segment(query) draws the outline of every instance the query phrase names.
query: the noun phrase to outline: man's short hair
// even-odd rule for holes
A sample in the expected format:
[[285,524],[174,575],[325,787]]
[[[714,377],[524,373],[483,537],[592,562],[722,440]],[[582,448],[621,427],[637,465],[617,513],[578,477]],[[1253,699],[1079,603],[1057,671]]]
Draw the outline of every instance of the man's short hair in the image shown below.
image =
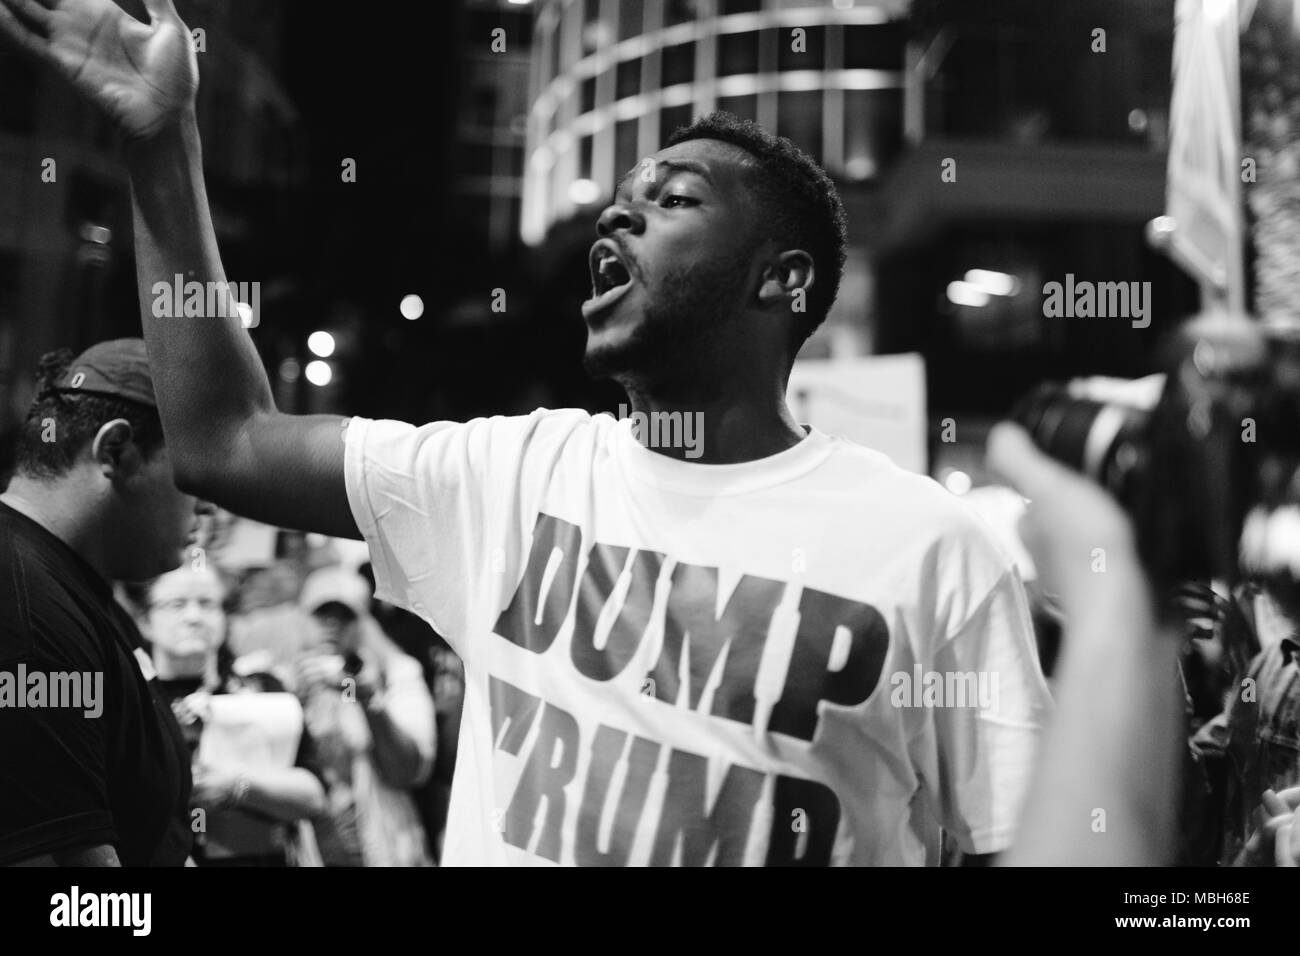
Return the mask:
[[815,262],[815,282],[808,295],[803,321],[797,324],[793,345],[796,351],[825,319],[836,298],[846,257],[847,237],[847,218],[836,187],[824,170],[788,138],[776,136],[756,123],[722,111],[716,111],[676,130],[668,139],[668,146],[695,139],[711,139],[727,142],[748,152],[757,162],[749,168],[749,184],[763,211],[760,220],[768,236],[786,249],[799,248],[809,253]]
[[130,400],[88,392],[78,392],[58,389],[57,384],[65,376],[75,357],[71,350],[61,349],[42,356],[38,367],[36,395],[18,435],[15,466],[17,473],[26,477],[47,480],[60,477],[69,471],[84,448],[91,442],[104,424],[118,418],[126,419],[132,429],[132,437],[147,460],[165,445],[162,427],[156,408]]

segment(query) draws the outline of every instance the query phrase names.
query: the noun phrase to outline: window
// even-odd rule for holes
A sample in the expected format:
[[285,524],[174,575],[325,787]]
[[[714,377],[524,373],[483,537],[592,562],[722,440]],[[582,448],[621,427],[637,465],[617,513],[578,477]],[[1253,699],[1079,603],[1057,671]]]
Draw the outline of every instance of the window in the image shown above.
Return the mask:
[[762,0],[722,0],[719,4],[719,12],[724,15],[738,13],[756,12],[762,9]]
[[746,95],[742,96],[720,97],[717,102],[718,109],[734,114],[744,119],[755,120],[757,116],[757,97],[753,95]]
[[690,42],[666,48],[662,51],[661,86],[666,87],[683,83],[690,83],[694,77],[695,42]]
[[622,0],[618,5],[619,30],[618,35],[620,40],[628,39],[642,34],[644,27],[644,0]]
[[699,13],[697,0],[666,0],[664,19],[664,26],[670,26],[692,21],[698,18]]
[[821,159],[823,126],[822,117],[823,93],[819,91],[804,92],[782,92],[778,94],[778,114],[777,133],[788,138],[816,159]]
[[595,77],[590,77],[581,81],[581,91],[580,114],[587,113],[595,109],[596,91],[596,81]]
[[616,99],[622,99],[636,95],[641,90],[641,75],[642,59],[639,58],[618,63],[616,70]]
[[545,62],[547,73],[546,80],[553,79],[561,73],[561,66],[559,57],[560,45],[560,32],[559,25],[557,22],[545,37]]
[[[777,30],[778,69],[782,71],[807,70],[823,70],[825,62],[825,29],[821,27],[802,27],[803,32],[802,36],[796,36],[791,28]],[[800,49],[796,50],[796,44]]]
[[844,32],[844,66],[848,69],[868,69],[901,70],[904,65],[905,34],[902,25],[892,23],[883,25],[848,25]]
[[663,148],[674,131],[680,127],[690,125],[692,118],[692,107],[687,105],[665,108],[660,113],[659,148]]
[[724,34],[718,37],[718,72],[719,76],[756,73],[758,66],[758,34],[753,32],[734,34]]
[[638,162],[638,120],[625,120],[617,123],[615,129],[615,177],[620,178]]

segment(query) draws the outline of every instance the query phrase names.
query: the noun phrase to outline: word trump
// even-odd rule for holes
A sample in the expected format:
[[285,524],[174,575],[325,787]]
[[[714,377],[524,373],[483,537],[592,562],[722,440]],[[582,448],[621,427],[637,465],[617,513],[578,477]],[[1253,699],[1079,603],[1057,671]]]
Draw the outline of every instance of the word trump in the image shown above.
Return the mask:
[[171,282],[159,281],[152,286],[152,315],[157,318],[240,318],[243,328],[256,328],[260,323],[260,281],[238,283],[185,281],[184,275],[177,273]]
[[657,411],[651,412],[633,411],[629,413],[626,404],[619,403],[618,420],[630,419],[633,437],[646,448],[685,448],[685,458],[698,459],[703,453],[703,412]]
[[[842,811],[835,791],[815,781],[768,773],[676,748],[601,723],[588,733],[573,714],[490,675],[492,727],[497,754],[519,757],[527,750],[510,803],[499,822],[506,843],[558,863],[565,854],[565,820],[570,802],[576,803],[576,823],[570,837],[573,862],[578,865],[731,866],[760,862],[769,866],[825,866],[830,862]],[[584,778],[577,782],[580,753],[588,757]],[[606,806],[614,796],[617,801],[611,812]],[[532,732],[532,747],[523,747]]]
[[77,885],[72,885],[69,893],[56,893],[51,898],[50,925],[56,927],[130,927],[134,936],[148,936],[151,931],[151,894],[147,892],[95,893],[81,893]]
[[1074,274],[1066,274],[1065,282],[1048,282],[1043,287],[1043,316],[1050,318],[1132,318],[1132,327],[1143,329],[1150,325],[1151,282],[1107,282],[1075,281]]
[[35,708],[82,709],[84,718],[98,718],[103,713],[103,672],[57,672],[29,671],[24,663],[19,663],[14,671],[0,671],[0,708]]

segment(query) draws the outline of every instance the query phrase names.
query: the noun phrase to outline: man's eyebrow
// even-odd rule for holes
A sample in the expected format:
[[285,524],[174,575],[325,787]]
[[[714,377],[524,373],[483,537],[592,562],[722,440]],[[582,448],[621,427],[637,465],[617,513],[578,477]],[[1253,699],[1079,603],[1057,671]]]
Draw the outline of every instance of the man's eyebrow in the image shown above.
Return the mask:
[[[660,169],[666,169],[671,173],[685,172],[697,175],[704,179],[712,187],[716,187],[706,165],[690,159],[666,160],[650,160],[654,165],[654,174],[657,181],[660,177]],[[628,186],[628,181],[644,167],[646,160],[642,160],[624,174],[617,184],[615,196],[626,190]]]

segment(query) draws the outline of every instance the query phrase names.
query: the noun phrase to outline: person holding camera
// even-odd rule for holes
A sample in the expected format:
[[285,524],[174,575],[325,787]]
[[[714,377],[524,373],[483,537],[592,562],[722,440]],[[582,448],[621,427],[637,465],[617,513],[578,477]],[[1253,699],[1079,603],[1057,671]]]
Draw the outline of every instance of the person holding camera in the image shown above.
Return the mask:
[[[1053,592],[1067,618],[1057,689],[1057,711],[1048,729],[1016,843],[1003,862],[1009,865],[1168,865],[1176,860],[1181,761],[1186,744],[1183,725],[1184,696],[1177,674],[1182,628],[1161,609],[1149,575],[1142,564],[1132,522],[1115,498],[1093,482],[1042,453],[1020,426],[1002,422],[989,434],[987,465],[1031,501],[1020,527],[1047,589]],[[1299,787],[1276,793],[1264,791],[1258,823],[1239,862],[1300,866],[1300,791]]]
[[328,787],[328,810],[315,824],[322,857],[326,866],[424,866],[432,863],[424,830],[411,791],[429,779],[436,747],[434,706],[418,662],[400,650],[368,615],[369,589],[360,575],[338,566],[315,571],[305,580],[299,606],[312,618],[317,632],[318,643],[298,664],[298,691],[304,705],[308,728],[318,743],[318,753]]

